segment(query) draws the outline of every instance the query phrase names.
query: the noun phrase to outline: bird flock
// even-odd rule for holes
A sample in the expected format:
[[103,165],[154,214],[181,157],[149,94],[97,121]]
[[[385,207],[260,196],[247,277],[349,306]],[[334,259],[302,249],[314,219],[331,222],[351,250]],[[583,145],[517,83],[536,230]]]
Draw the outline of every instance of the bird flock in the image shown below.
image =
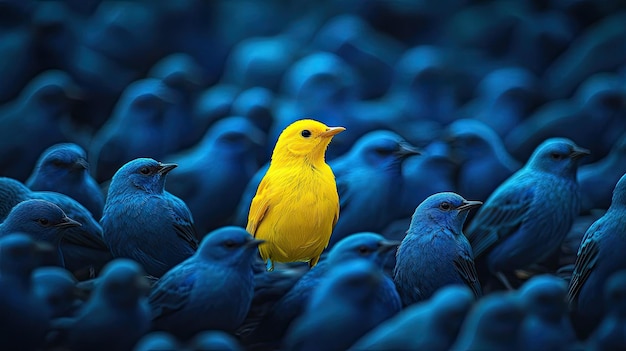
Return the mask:
[[626,350],[626,21],[626,5],[618,0],[538,1],[361,1],[343,0],[301,1],[189,0],[183,1],[25,0],[0,3],[0,255],[0,350],[599,350]]

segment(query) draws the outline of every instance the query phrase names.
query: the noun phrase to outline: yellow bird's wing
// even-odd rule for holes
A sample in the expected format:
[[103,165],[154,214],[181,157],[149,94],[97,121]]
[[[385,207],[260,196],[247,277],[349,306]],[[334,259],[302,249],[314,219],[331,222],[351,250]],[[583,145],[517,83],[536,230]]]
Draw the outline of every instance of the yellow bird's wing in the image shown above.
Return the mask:
[[266,213],[269,208],[269,194],[267,177],[264,177],[260,183],[256,194],[251,203],[246,230],[248,232],[255,237],[259,225]]

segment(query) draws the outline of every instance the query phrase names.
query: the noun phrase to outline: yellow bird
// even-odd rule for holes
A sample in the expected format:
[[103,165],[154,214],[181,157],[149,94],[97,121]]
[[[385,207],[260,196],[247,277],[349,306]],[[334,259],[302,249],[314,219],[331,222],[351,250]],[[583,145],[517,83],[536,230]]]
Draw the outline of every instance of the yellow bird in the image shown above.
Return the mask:
[[334,174],[325,161],[325,152],[333,136],[345,130],[343,127],[329,127],[320,122],[304,118],[293,123],[283,130],[278,139],[274,149],[268,170],[258,187],[250,208],[246,230],[256,238],[267,241],[264,245],[259,247],[260,255],[266,263],[267,270],[272,271],[274,262],[285,262],[306,261],[311,268],[316,265],[322,252],[328,245],[332,231],[338,219],[339,213],[339,201]]

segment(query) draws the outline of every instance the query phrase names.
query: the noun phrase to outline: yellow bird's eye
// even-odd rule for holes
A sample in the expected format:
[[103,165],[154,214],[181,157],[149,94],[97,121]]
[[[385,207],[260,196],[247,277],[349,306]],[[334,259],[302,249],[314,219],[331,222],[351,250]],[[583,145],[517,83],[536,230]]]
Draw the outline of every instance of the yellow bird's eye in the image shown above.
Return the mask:
[[311,136],[311,132],[310,131],[305,129],[305,130],[302,131],[301,134],[304,138],[307,138]]

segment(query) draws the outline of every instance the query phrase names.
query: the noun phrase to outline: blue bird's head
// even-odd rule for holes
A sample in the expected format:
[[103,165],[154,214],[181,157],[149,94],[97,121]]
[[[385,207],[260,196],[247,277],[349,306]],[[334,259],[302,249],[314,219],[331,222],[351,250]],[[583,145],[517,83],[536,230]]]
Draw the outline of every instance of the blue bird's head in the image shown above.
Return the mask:
[[400,136],[393,132],[385,130],[378,130],[366,134],[357,140],[349,155],[353,155],[370,167],[380,170],[401,174],[401,162],[411,156],[421,154],[420,150],[408,143]]
[[567,293],[567,284],[560,278],[547,274],[533,277],[523,285],[519,291],[522,305],[527,311],[547,321],[557,322],[566,315],[567,309],[566,297]]
[[526,167],[531,169],[548,173],[563,177],[575,179],[579,161],[581,158],[590,154],[589,150],[579,147],[572,141],[566,138],[550,138],[545,141],[536,148],[529,160]]
[[30,281],[31,274],[38,264],[41,253],[54,251],[49,244],[33,240],[29,235],[22,233],[13,233],[0,238],[0,277],[10,275],[24,279],[24,283]]
[[624,174],[619,180],[616,185],[613,192],[611,204],[611,207],[626,207],[626,174]]
[[138,351],[170,350],[177,350],[181,349],[178,340],[174,336],[167,332],[163,331],[155,331],[146,335],[139,340],[135,346],[133,350]]
[[44,177],[50,180],[55,179],[63,179],[68,178],[75,181],[79,181],[83,177],[87,175],[87,171],[89,167],[87,160],[86,152],[78,145],[71,143],[62,143],[53,146],[44,151],[37,164],[35,169],[35,173],[30,177]]
[[611,275],[605,284],[604,291],[604,295],[605,307],[607,311],[612,311],[623,318],[626,314],[626,271],[622,270]]
[[21,202],[30,198],[31,190],[22,183],[12,178],[4,177],[0,177],[0,222],[4,221],[4,220],[14,206]]
[[113,118],[117,120],[134,121],[140,123],[157,124],[161,123],[168,106],[177,101],[177,94],[160,80],[153,78],[146,78],[134,82],[127,87],[115,107]]
[[447,331],[449,335],[456,337],[457,334],[467,314],[475,302],[475,295],[469,287],[461,285],[448,285],[439,289],[427,303],[432,312],[431,322],[435,324],[441,330]]
[[499,149],[505,149],[502,141],[498,135],[492,128],[480,121],[471,119],[459,119],[449,125],[444,133],[444,137],[450,146],[452,155],[456,162],[463,163],[469,160],[486,157],[494,158]]
[[193,57],[184,53],[175,53],[164,58],[157,62],[150,70],[148,76],[160,79],[169,87],[183,92],[197,90],[205,81],[201,78],[205,75],[203,69]]
[[150,288],[150,284],[142,267],[136,262],[130,259],[118,258],[106,264],[100,275],[102,278],[101,283],[96,286],[96,297],[107,302],[112,307],[131,307],[136,304],[139,299],[148,295]]
[[0,226],[0,233],[7,234],[17,232],[27,233],[37,240],[53,243],[58,243],[67,228],[81,226],[81,224],[75,220],[68,217],[63,210],[56,205],[47,201],[36,199],[32,199],[20,203],[13,208],[5,220]]
[[[259,152],[264,148],[266,140],[266,135],[250,121],[247,118],[236,116],[221,119],[213,124],[200,143],[200,147],[208,153],[217,153],[215,152],[237,155],[241,156],[250,153],[255,153]],[[220,155],[209,154],[205,158],[210,159]]]
[[335,244],[329,252],[327,260],[334,265],[354,259],[365,259],[375,263],[377,266],[382,267],[388,255],[396,250],[400,243],[399,241],[391,241],[379,234],[367,232],[363,232],[350,235],[344,238]]
[[469,210],[482,205],[482,201],[476,201],[466,200],[461,196],[452,192],[443,192],[434,194],[425,199],[416,209],[412,217],[409,232],[415,227],[432,224],[453,230],[454,234],[462,234],[462,228],[467,217]]
[[502,292],[494,292],[479,300],[473,307],[465,321],[459,336],[459,340],[462,338],[480,338],[484,340],[496,341],[507,343],[515,339],[521,323],[524,317],[524,311],[516,296],[510,293]]
[[384,277],[383,271],[371,262],[366,260],[352,260],[333,267],[317,289],[314,292],[309,301],[312,306],[320,306],[321,300],[329,300],[324,302],[337,301],[344,301],[348,299],[353,303],[359,304],[365,307],[374,299],[379,286],[383,283]]
[[48,112],[48,116],[54,117],[58,117],[64,112],[68,112],[69,103],[73,100],[77,100],[82,97],[82,93],[74,81],[67,73],[57,70],[48,70],[33,78],[25,88],[23,92],[23,98],[24,104],[41,108]]
[[257,247],[265,241],[253,238],[244,228],[233,226],[227,226],[215,230],[207,234],[203,239],[195,255],[204,260],[215,262],[226,265],[244,266],[248,262],[248,266],[251,266],[254,258],[256,257]]
[[195,350],[216,350],[233,351],[244,350],[236,338],[227,332],[218,330],[212,330],[210,331],[204,331],[197,334],[190,342],[190,346]]
[[76,305],[76,286],[77,280],[70,272],[63,268],[52,266],[38,268],[34,271],[32,277],[34,292],[41,300],[45,301],[52,311],[53,318],[61,317],[69,315]]
[[149,158],[139,158],[127,163],[118,170],[113,177],[109,189],[109,194],[123,194],[134,190],[152,194],[159,194],[163,193],[167,174],[178,166],[175,164],[165,164]]

